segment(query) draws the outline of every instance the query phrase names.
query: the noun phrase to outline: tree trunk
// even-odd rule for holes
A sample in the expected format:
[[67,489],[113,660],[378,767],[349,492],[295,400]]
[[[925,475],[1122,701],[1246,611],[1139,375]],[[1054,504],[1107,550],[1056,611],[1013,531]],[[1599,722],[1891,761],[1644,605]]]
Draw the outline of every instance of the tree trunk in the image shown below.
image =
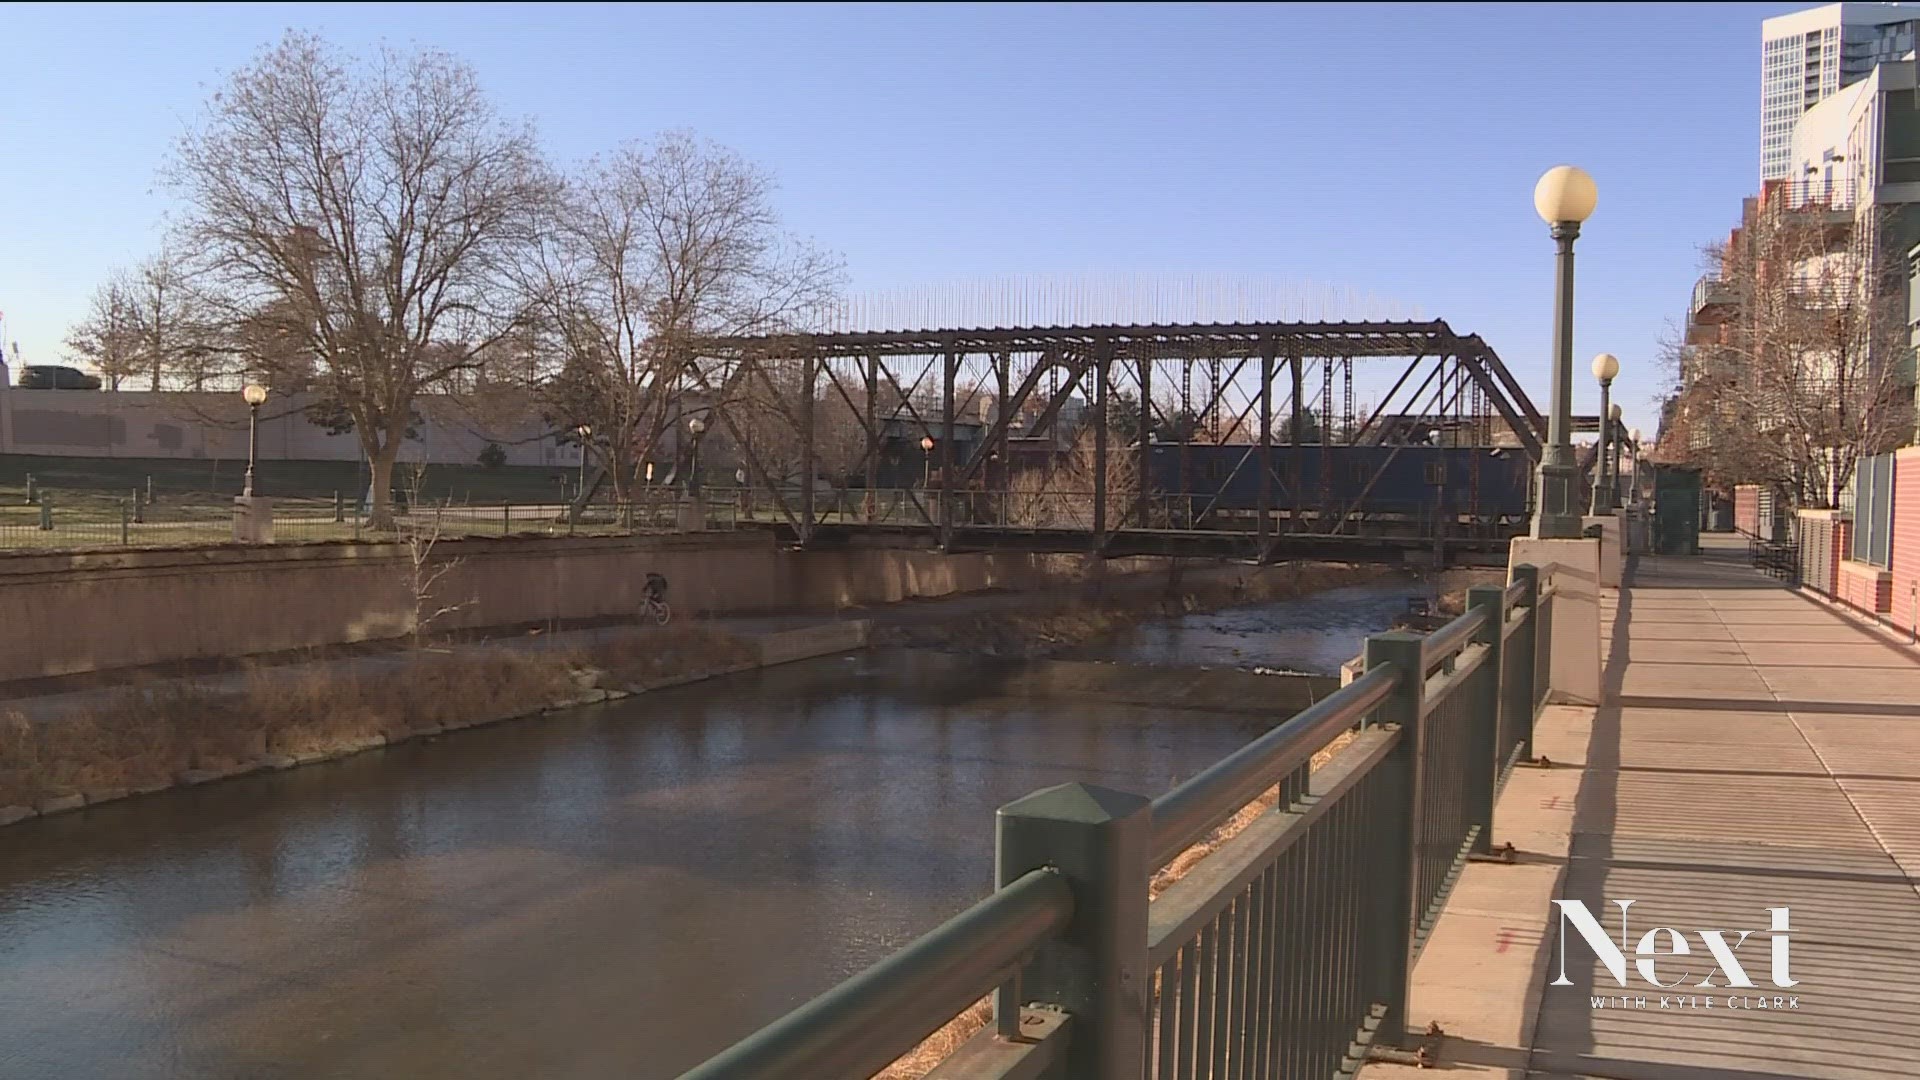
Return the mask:
[[385,446],[370,448],[368,458],[370,466],[372,495],[368,524],[371,529],[378,531],[394,531],[395,523],[392,508],[391,483],[394,465],[397,458],[398,442],[390,442]]
[[604,461],[607,477],[613,484],[613,500],[616,506],[628,502],[628,483],[626,455],[620,451],[620,444],[616,442],[606,452]]

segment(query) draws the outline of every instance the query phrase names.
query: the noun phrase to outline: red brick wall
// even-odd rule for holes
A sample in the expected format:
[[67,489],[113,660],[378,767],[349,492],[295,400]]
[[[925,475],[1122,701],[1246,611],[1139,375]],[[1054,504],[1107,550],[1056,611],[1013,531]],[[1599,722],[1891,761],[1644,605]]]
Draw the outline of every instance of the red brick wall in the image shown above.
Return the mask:
[[1920,448],[1908,448],[1895,454],[1890,562],[1891,582],[1891,618],[1895,625],[1908,630],[1914,630],[1916,597],[1920,595]]
[[1833,523],[1832,536],[1832,560],[1831,571],[1826,594],[1837,597],[1839,588],[1839,564],[1852,556],[1853,521],[1839,517]]
[[1850,562],[1842,562],[1838,582],[1837,599],[1864,612],[1883,614],[1889,613],[1893,592],[1890,575],[1866,564]]
[[1734,488],[1734,526],[1737,531],[1750,536],[1759,534],[1759,487],[1751,485],[1741,485]]

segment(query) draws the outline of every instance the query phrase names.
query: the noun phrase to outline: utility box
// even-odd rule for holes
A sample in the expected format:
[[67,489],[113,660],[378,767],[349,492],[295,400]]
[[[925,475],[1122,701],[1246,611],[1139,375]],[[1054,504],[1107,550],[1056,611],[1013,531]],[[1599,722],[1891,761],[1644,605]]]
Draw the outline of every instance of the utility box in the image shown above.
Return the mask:
[[1659,464],[1654,471],[1654,493],[1653,540],[1655,553],[1661,555],[1694,555],[1700,552],[1699,538],[1702,508],[1702,482],[1698,468]]

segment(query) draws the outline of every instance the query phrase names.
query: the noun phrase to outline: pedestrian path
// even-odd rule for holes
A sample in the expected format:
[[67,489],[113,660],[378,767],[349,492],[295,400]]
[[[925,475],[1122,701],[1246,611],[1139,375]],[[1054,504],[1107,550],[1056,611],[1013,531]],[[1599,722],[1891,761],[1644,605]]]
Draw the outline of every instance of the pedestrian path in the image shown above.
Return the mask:
[[[1550,708],[1535,744],[1557,767],[1516,771],[1496,814],[1494,840],[1511,839],[1522,853],[1520,866],[1471,865],[1417,968],[1410,1018],[1419,1028],[1436,1019],[1448,1035],[1433,1046],[1441,1062],[1463,1071],[1508,1077],[1709,1080],[1918,1076],[1920,1061],[1910,1043],[1920,1019],[1920,661],[1887,638],[1743,566],[1744,551],[1710,550],[1700,558],[1642,559],[1603,609],[1604,697],[1601,708]],[[1620,901],[1630,901],[1621,986],[1593,943],[1568,929],[1563,974],[1556,898],[1582,903],[1616,948],[1622,941]],[[1657,926],[1685,934],[1688,955],[1676,955],[1671,933],[1657,933],[1656,986],[1636,966],[1636,945]],[[1714,956],[1702,932],[1719,930],[1749,988],[1730,984],[1734,973]],[[1790,928],[1780,955],[1769,909],[1785,907]],[[1369,1080],[1398,1071],[1374,1066]]]

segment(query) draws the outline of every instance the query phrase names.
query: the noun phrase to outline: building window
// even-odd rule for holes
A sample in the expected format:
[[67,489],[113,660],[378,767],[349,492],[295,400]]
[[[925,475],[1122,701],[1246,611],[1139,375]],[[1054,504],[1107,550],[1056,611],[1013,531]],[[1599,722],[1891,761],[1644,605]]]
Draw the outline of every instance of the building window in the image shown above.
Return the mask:
[[1883,568],[1889,565],[1893,493],[1894,457],[1891,453],[1861,459],[1856,467],[1854,482],[1854,531],[1852,539],[1852,560]]

